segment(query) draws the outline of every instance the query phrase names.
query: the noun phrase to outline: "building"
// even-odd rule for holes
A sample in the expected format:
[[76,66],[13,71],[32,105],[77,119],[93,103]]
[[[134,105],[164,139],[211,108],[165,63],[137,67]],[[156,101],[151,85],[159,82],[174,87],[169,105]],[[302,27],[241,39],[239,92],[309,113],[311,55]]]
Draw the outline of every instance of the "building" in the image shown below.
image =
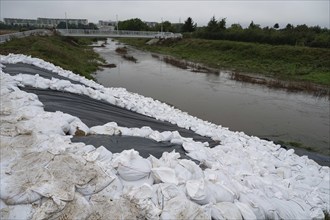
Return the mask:
[[86,19],[75,19],[55,18],[37,18],[36,20],[32,19],[27,19],[9,18],[4,18],[4,23],[8,25],[28,26],[45,27],[56,27],[59,23],[64,22],[68,22],[69,24],[73,24],[77,25],[79,24],[88,25],[88,20]]
[[51,18],[37,18],[37,23],[38,23],[40,27],[56,27],[59,23],[63,22],[67,22],[69,24],[73,24],[77,25],[79,24],[86,25],[88,24],[88,20],[86,19],[75,19]]
[[115,21],[108,20],[110,21],[99,20],[98,24],[98,28],[101,30],[115,30],[117,25],[117,22]]
[[147,26],[151,28],[155,27],[160,23],[156,22],[152,22],[144,21],[145,24],[147,24]]
[[11,18],[4,18],[4,22],[6,25],[10,25],[27,26],[38,26],[37,21],[38,20],[31,19],[27,19]]

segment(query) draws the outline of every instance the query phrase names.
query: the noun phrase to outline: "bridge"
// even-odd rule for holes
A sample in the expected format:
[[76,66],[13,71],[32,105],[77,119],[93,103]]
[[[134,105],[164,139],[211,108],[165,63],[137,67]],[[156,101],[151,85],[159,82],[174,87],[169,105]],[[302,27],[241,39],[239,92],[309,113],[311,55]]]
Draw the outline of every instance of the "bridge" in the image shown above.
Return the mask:
[[45,29],[34,29],[36,30],[32,30],[20,32],[16,32],[8,34],[0,35],[0,43],[3,43],[10,40],[14,38],[21,38],[33,35],[50,35],[53,33],[49,30]]
[[180,34],[169,32],[161,32],[141,31],[137,31],[115,30],[102,30],[82,29],[57,29],[56,32],[63,36],[82,37],[98,37],[119,38],[170,38],[182,38],[182,34]]
[[[166,32],[162,32],[140,31],[129,31],[123,30],[115,31],[103,30],[81,29],[56,29],[57,33],[63,36],[82,37],[95,37],[118,38],[161,38],[165,39],[170,38],[182,38],[182,34],[178,33]],[[21,38],[33,35],[52,35],[53,33],[52,31],[45,29],[35,29],[37,30],[32,30],[1,35],[0,36],[0,44],[15,38]]]

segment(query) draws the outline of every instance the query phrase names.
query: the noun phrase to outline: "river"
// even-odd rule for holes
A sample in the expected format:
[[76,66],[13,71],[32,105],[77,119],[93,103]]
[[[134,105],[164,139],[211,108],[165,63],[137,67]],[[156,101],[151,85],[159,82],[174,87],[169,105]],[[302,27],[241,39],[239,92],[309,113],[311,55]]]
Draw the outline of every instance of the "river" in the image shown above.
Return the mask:
[[219,75],[193,72],[175,67],[165,63],[154,57],[148,52],[143,52],[128,46],[128,54],[136,58],[138,62],[127,61],[115,52],[116,47],[124,46],[108,39],[106,47],[98,47],[94,49],[109,63],[116,64],[117,68],[106,68],[97,72],[95,76],[97,82],[108,87],[123,87],[130,91],[165,102],[204,120],[227,127],[233,131],[242,131],[247,134],[275,141],[292,142],[299,143],[324,155],[330,155],[329,145],[330,141],[329,99],[325,97],[321,98],[302,93],[289,93],[285,90],[271,89],[261,85],[239,82],[230,79],[230,71],[221,71]]

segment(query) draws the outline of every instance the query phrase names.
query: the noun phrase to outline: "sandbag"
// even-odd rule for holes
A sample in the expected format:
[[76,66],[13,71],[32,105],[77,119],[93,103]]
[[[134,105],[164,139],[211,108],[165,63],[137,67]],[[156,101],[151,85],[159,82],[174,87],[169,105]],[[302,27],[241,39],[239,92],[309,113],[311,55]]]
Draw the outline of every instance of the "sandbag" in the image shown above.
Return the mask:
[[20,220],[25,219],[32,219],[33,214],[35,211],[35,209],[32,204],[20,204],[22,205],[7,206],[1,209],[0,210],[0,219]]
[[242,216],[240,211],[238,207],[233,203],[227,202],[220,202],[222,203],[218,203],[213,206],[212,205],[212,210],[211,212],[212,218],[217,220],[219,219],[238,220],[242,220]]
[[210,219],[210,216],[206,213],[208,212],[204,212],[203,208],[195,203],[189,200],[185,197],[179,196],[173,198],[166,203],[164,208],[160,217],[160,219],[164,220],[175,219],[180,219],[184,220],[189,219]]
[[256,220],[257,218],[253,211],[252,210],[249,205],[243,203],[236,200],[235,199],[234,203],[238,208],[239,209],[244,220]]
[[190,160],[182,159],[183,160],[179,160],[179,164],[175,167],[177,177],[183,180],[185,180],[185,182],[190,179],[199,179],[204,177],[203,172],[199,166],[197,164]]
[[187,181],[186,186],[187,195],[188,195],[191,200],[201,205],[204,205],[210,203],[216,203],[216,201],[212,193],[207,186],[207,183],[203,180],[205,179],[201,179],[199,180],[191,180]]
[[119,163],[118,168],[118,173],[120,177],[124,180],[129,181],[134,181],[142,179],[150,175],[151,167],[151,166],[150,162],[146,159],[134,159],[134,160],[123,162],[125,163]]
[[148,184],[143,184],[142,186],[129,188],[128,192],[126,194],[130,201],[136,204],[138,208],[140,213],[148,219],[157,219],[162,211],[152,202],[151,197],[152,199],[153,188]]
[[153,177],[154,177],[155,181],[159,183],[159,182],[168,183],[172,183],[176,185],[178,184],[178,181],[176,177],[174,169],[166,167],[159,167],[157,168],[153,168],[151,169]]
[[163,209],[167,201],[168,201],[178,196],[184,197],[186,196],[184,190],[185,190],[183,187],[183,189],[178,186],[174,184],[168,183],[158,183],[160,184],[155,184],[151,187],[153,188],[152,199],[153,203],[157,205],[160,209]]

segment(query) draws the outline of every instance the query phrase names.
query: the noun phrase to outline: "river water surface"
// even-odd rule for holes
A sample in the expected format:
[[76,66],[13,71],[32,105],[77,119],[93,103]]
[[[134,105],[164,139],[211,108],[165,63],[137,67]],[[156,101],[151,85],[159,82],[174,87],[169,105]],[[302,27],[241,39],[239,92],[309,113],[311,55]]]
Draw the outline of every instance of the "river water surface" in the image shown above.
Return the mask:
[[329,98],[319,98],[311,95],[300,93],[289,93],[283,90],[271,89],[260,85],[238,82],[230,79],[230,72],[221,71],[219,75],[193,72],[177,68],[163,62],[156,58],[152,57],[151,53],[140,51],[128,46],[128,54],[137,58],[137,63],[125,60],[115,52],[116,47],[124,46],[108,39],[106,47],[94,48],[107,62],[117,64],[116,68],[107,68],[96,73],[95,78],[101,84],[108,87],[123,87],[130,91],[165,102],[202,119],[226,127],[233,131],[242,131],[247,134],[276,141],[293,142],[301,143],[324,155],[330,155],[329,142],[330,137]]

